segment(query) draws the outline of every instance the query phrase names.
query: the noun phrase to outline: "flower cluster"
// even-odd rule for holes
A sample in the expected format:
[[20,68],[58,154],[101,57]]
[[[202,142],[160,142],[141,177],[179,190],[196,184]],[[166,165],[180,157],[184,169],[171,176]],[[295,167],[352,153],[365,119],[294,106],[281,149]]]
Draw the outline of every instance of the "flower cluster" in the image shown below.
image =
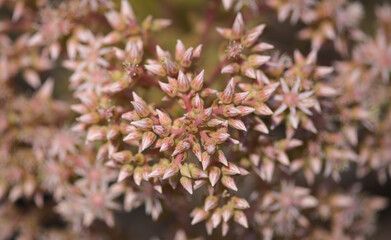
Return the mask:
[[[374,232],[377,212],[387,206],[386,199],[365,194],[357,184],[345,191],[341,186],[373,173],[383,185],[391,174],[390,144],[391,140],[390,82],[391,64],[391,7],[387,4],[376,9],[375,35],[370,35],[358,28],[364,12],[361,4],[345,1],[229,0],[217,1],[209,5],[204,27],[194,27],[195,35],[209,36],[198,43],[191,33],[182,34],[181,39],[173,38],[169,28],[175,21],[149,16],[139,22],[128,1],[95,0],[65,1],[26,0],[0,2],[0,12],[6,12],[0,19],[0,189],[0,239],[19,238],[55,239],[88,238],[111,238],[120,225],[117,212],[129,212],[143,205],[147,214],[155,221],[166,212],[175,215],[170,231],[175,228],[175,239],[188,239],[187,235],[257,239],[362,239]],[[300,23],[301,29],[296,28],[298,39],[311,41],[311,51],[294,44],[282,48],[281,40],[267,33],[270,29],[282,27],[277,21],[266,24],[258,18],[263,11],[273,15],[280,21],[290,20],[292,26]],[[228,10],[232,8],[237,12],[230,20],[219,21],[219,7]],[[206,231],[194,233],[189,226],[204,223]],[[210,31],[215,24],[218,38],[212,40]],[[279,49],[291,49],[291,53],[280,54]],[[69,84],[70,93],[59,90]],[[324,48],[330,50],[330,56],[323,53]]]

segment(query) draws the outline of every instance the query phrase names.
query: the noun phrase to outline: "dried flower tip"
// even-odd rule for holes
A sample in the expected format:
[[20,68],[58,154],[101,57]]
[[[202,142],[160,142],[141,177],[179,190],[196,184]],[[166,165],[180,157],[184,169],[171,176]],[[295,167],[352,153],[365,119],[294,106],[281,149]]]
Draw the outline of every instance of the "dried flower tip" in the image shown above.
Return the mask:
[[191,179],[190,179],[186,177],[181,177],[180,180],[181,185],[191,194],[193,194],[193,191]]
[[205,199],[204,206],[205,211],[208,211],[215,208],[216,207],[217,207],[218,202],[218,198],[215,196],[209,196]]
[[229,176],[223,176],[221,180],[222,184],[226,187],[235,191],[239,191],[238,190],[233,178]]
[[196,91],[200,91],[202,89],[204,80],[204,70],[203,70],[196,76],[195,76],[191,82],[191,86],[192,90]]
[[178,86],[178,90],[181,92],[187,92],[190,88],[190,82],[185,74],[181,71],[179,71],[178,80],[177,78]]
[[173,163],[171,163],[167,168],[164,173],[163,178],[163,179],[167,179],[172,177],[178,173],[179,172],[179,168],[177,164]]
[[131,101],[131,103],[133,106],[135,110],[140,117],[145,117],[149,115],[149,110],[148,106],[144,103],[142,103],[135,101]]

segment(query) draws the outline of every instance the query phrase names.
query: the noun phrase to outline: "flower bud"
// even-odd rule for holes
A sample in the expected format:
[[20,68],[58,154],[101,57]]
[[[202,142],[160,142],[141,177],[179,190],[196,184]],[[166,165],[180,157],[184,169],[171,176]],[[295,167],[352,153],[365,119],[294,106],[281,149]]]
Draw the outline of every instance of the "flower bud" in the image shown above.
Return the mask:
[[165,77],[166,76],[166,72],[164,68],[159,64],[155,63],[157,64],[151,64],[143,66],[146,68],[146,69],[150,74],[162,77]]
[[153,123],[153,121],[149,118],[146,118],[136,121],[131,122],[132,125],[140,129],[145,130],[151,130]]
[[190,170],[188,164],[184,164],[180,169],[180,171],[181,175],[186,177],[191,178],[191,175]]
[[201,163],[204,171],[205,170],[207,169],[207,168],[210,164],[210,156],[207,152],[203,152],[202,154]]
[[196,167],[194,163],[193,165],[192,163],[188,165],[189,170],[192,178],[195,179],[203,178],[207,178],[209,176],[206,173]]
[[250,55],[248,58],[248,62],[251,66],[256,68],[264,64],[269,61],[271,57],[270,56],[256,55]]
[[181,71],[179,71],[178,78],[177,77],[178,86],[178,90],[181,92],[187,92],[190,88],[190,82],[185,74]]
[[122,151],[111,154],[110,159],[112,159],[116,161],[117,162],[121,163],[130,162],[133,155],[130,151],[126,150]]
[[247,131],[247,130],[243,122],[239,119],[235,119],[231,118],[228,122],[230,126],[239,130],[246,131]]
[[228,166],[228,162],[226,158],[224,153],[222,152],[224,151],[219,150],[218,153],[218,158],[219,162],[226,166]]
[[185,51],[185,47],[181,40],[178,39],[177,42],[175,52],[175,56],[176,60],[178,60],[179,61],[182,57]]
[[162,142],[161,146],[159,151],[161,152],[166,151],[174,145],[174,140],[172,139],[173,138],[167,137],[163,139]]
[[171,163],[167,168],[164,173],[163,178],[163,179],[167,179],[170,178],[175,175],[179,172],[179,168],[177,164],[173,163]]
[[226,187],[235,191],[238,191],[237,187],[233,178],[229,176],[223,176],[221,180],[222,184]]
[[219,179],[220,177],[221,172],[219,168],[215,166],[211,167],[211,168],[209,172],[209,180],[212,186],[216,186],[215,185]]
[[119,126],[117,125],[112,125],[108,128],[106,136],[107,140],[113,140],[119,136],[120,132]]
[[243,226],[243,227],[248,228],[248,222],[246,217],[244,213],[242,212],[244,211],[235,211],[234,216],[234,221],[238,223]]
[[224,91],[223,92],[218,94],[219,99],[225,104],[227,104],[231,103],[232,99],[233,99],[235,83],[234,85],[234,80],[232,77],[231,79],[227,85]]
[[135,121],[140,119],[140,118],[136,111],[128,111],[130,112],[123,113],[121,116],[121,118],[129,121]]
[[242,44],[246,47],[250,47],[257,41],[259,37],[262,33],[266,25],[265,24],[261,24],[247,32],[243,37],[242,40]]
[[232,29],[232,36],[234,39],[238,39],[241,38],[245,30],[245,27],[242,15],[241,13],[238,13],[233,24]]
[[190,67],[191,64],[193,59],[193,49],[192,47],[188,49],[184,52],[184,53],[180,59],[180,64],[184,67]]
[[160,62],[167,74],[167,75],[172,76],[174,77],[178,72],[178,67],[172,60],[167,57],[161,57],[160,60]]
[[194,225],[206,219],[208,216],[207,212],[202,209],[195,209],[197,210],[192,213],[194,213],[193,215],[193,219],[191,223],[191,225]]
[[250,208],[250,205],[249,204],[245,199],[234,196],[234,197],[231,198],[231,203],[232,201],[233,206],[235,209],[239,209],[241,210]]
[[142,137],[141,147],[140,148],[139,152],[142,152],[153,144],[156,139],[156,135],[152,132],[145,132]]
[[177,86],[172,85],[174,84],[169,84],[165,83],[158,81],[160,82],[158,82],[163,92],[165,92],[168,96],[173,97],[175,97],[177,93]]
[[224,105],[223,111],[223,115],[226,117],[233,117],[241,114],[241,111],[233,106],[234,105],[226,105],[225,107]]
[[201,148],[200,144],[197,142],[195,143],[193,143],[192,150],[194,154],[195,154],[199,161],[201,161],[202,157]]
[[131,101],[131,105],[132,104],[134,108],[137,113],[141,118],[146,117],[149,115],[149,110],[148,106],[144,103],[139,102],[135,101]]
[[94,124],[98,123],[100,119],[99,114],[95,112],[91,112],[91,113],[84,114],[77,118],[76,120],[82,123],[89,124]]
[[128,177],[132,175],[133,171],[133,166],[128,164],[127,165],[123,165],[118,175],[118,177],[117,182],[121,182],[122,181]]
[[250,114],[254,112],[255,110],[254,108],[246,106],[238,106],[237,109],[241,112],[241,116],[245,116]]
[[222,218],[221,216],[221,212],[218,208],[217,210],[215,210],[211,216],[211,220],[212,222],[213,228],[216,228],[220,223]]
[[192,182],[191,182],[190,178],[185,177],[181,177],[180,180],[181,185],[191,194],[193,194]]
[[223,67],[221,71],[222,74],[229,74],[234,75],[239,73],[240,69],[240,68],[239,64],[235,63],[231,64],[230,64]]
[[157,109],[156,111],[158,115],[159,121],[161,125],[171,125],[172,123],[172,121],[170,117],[165,113]]
[[239,167],[232,163],[230,163],[229,162],[228,167],[224,166],[222,167],[222,171],[224,175],[234,175],[239,174],[241,173]]
[[205,199],[204,206],[205,211],[208,211],[215,208],[217,206],[218,202],[218,198],[215,196],[209,196]]
[[196,91],[200,91],[202,89],[204,80],[204,70],[203,70],[196,76],[195,76],[191,82],[191,86],[192,90]]
[[223,205],[222,212],[222,217],[224,222],[228,222],[233,215],[233,210],[231,206],[227,205],[225,205],[224,207]]

